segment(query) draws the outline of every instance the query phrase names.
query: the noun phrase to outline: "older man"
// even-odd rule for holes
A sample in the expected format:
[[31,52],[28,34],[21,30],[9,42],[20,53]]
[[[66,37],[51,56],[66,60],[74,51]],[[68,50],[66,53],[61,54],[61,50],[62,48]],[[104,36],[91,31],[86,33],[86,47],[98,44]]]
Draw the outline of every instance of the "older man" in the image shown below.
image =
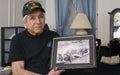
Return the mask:
[[12,71],[13,75],[47,75],[59,75],[65,70],[59,70],[55,69],[49,70],[50,58],[51,46],[53,37],[58,37],[59,35],[55,32],[47,30],[44,30],[45,22],[45,17],[44,15],[45,11],[42,7],[40,3],[36,1],[28,1],[23,7],[23,24],[26,29],[26,30],[17,35],[13,37],[11,44],[10,51],[9,62],[11,63],[12,67]]

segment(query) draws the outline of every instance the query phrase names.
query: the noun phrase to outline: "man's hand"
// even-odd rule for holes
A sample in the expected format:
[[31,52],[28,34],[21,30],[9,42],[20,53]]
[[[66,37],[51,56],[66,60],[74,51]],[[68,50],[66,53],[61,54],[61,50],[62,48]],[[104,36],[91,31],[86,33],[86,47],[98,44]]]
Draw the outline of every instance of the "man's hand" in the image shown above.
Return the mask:
[[58,68],[56,67],[52,69],[48,74],[49,75],[60,75],[66,70],[58,70]]

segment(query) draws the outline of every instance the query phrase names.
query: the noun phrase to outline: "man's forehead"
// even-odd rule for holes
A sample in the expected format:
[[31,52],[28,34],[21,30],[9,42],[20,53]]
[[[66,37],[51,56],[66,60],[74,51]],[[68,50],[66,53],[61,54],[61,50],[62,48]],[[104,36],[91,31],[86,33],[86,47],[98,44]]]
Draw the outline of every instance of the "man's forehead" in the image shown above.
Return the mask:
[[34,12],[28,15],[31,16],[35,16],[44,15],[44,13],[39,11],[35,11],[37,12]]

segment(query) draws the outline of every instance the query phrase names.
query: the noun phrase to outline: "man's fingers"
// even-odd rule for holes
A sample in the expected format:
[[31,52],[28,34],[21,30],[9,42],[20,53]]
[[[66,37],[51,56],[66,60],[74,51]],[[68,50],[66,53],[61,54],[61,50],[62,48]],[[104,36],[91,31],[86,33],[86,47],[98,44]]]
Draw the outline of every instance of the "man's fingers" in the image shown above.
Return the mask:
[[55,67],[54,69],[55,71],[58,70],[58,67]]
[[64,72],[66,71],[64,70],[59,70],[59,72],[63,73]]
[[65,71],[65,70],[58,69],[58,67],[53,68],[55,69],[53,70],[58,71],[61,73]]

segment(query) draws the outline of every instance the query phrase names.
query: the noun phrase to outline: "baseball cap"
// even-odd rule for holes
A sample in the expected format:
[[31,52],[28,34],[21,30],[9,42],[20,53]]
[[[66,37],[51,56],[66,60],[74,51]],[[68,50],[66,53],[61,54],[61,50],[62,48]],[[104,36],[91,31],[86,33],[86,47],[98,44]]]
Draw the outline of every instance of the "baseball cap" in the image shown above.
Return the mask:
[[45,13],[45,11],[42,7],[40,3],[36,1],[29,1],[26,3],[25,4],[23,7],[23,17],[26,15],[30,14],[35,11],[39,11],[37,10],[41,11]]

